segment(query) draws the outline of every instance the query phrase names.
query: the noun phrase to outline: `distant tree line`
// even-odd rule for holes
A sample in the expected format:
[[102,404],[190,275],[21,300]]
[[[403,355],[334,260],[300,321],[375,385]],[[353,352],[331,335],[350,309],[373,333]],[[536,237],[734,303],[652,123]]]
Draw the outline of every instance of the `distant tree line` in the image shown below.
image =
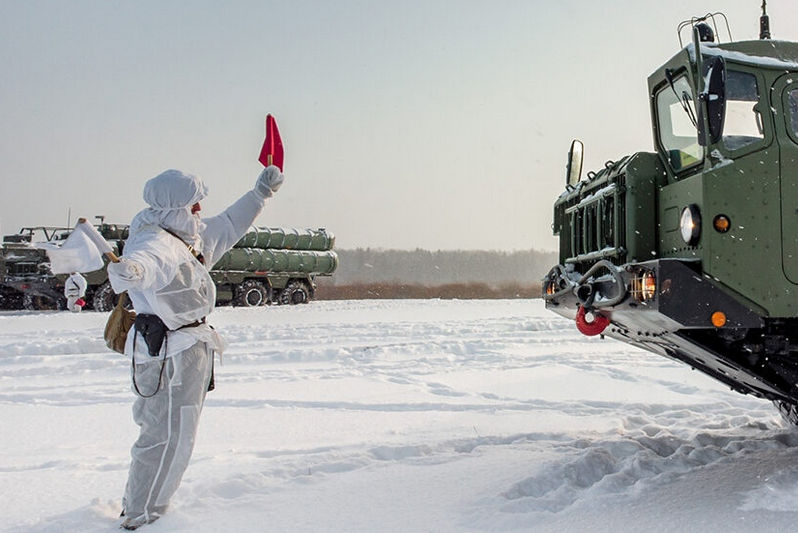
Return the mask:
[[496,251],[432,251],[417,249],[412,251],[363,248],[348,250],[338,248],[339,266],[333,277],[318,277],[318,298],[397,298],[401,297],[418,298],[503,298],[534,297],[540,294],[540,280],[557,261],[557,253],[532,250],[508,252]]
[[428,299],[432,298],[443,299],[520,299],[539,298],[541,294],[541,284],[539,281],[528,284],[516,284],[510,283],[497,286],[492,286],[482,283],[454,283],[430,286],[418,284],[408,284],[392,282],[360,283],[345,285],[328,285],[321,283],[316,293],[316,298],[322,300],[365,299]]
[[335,285],[345,285],[357,283],[391,282],[428,285],[441,285],[451,283],[483,283],[490,285],[517,283],[525,284],[539,281],[557,261],[557,253],[532,250],[508,252],[496,251],[432,251],[417,249],[412,251],[360,248],[351,250],[337,250],[340,265],[330,281]]

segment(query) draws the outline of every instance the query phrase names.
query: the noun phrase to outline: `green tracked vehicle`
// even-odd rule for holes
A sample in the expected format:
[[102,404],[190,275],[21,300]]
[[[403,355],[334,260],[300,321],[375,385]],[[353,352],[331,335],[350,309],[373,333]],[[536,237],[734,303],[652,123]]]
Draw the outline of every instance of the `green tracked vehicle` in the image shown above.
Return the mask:
[[554,204],[553,233],[559,237],[559,262],[544,279],[543,295],[548,309],[573,320],[586,335],[605,335],[683,362],[723,382],[736,391],[772,400],[788,420],[798,424],[798,43],[771,40],[764,4],[760,40],[716,43],[718,13],[684,22],[682,26],[692,30],[692,42],[647,78],[655,153],[641,152],[622,158],[581,179],[582,143],[574,140],[569,156],[565,190]]
[[[334,248],[335,236],[325,230],[257,227],[252,229],[212,267],[210,274],[217,287],[217,305],[256,306],[271,304],[291,305],[310,302],[315,296],[315,276],[331,276],[338,267],[338,258]],[[35,247],[36,242],[45,241],[50,242],[62,240],[71,232],[70,228],[39,228],[24,228],[20,233],[5,237],[0,260],[0,308],[11,309],[48,310],[65,309],[64,286],[67,275],[54,275],[50,272],[48,259],[44,251]],[[117,298],[112,289],[105,268],[84,275],[88,282],[86,299],[88,307],[100,311],[111,311]],[[128,226],[101,223],[96,227],[109,242],[117,255],[123,253],[125,240],[128,236]]]

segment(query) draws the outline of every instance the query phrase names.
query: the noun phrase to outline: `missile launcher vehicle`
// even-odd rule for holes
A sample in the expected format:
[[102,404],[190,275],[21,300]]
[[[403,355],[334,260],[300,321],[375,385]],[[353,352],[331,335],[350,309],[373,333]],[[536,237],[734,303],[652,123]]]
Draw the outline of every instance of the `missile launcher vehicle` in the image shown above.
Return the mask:
[[331,276],[338,267],[338,257],[333,249],[335,240],[334,235],[324,230],[256,227],[251,229],[234,247],[223,255],[211,269],[211,275],[217,287],[217,302],[228,302],[240,306],[253,306],[269,304],[291,304],[307,303],[315,297],[315,276]]
[[787,420],[798,424],[798,43],[771,40],[764,3],[759,40],[719,42],[715,37],[722,14],[712,14],[684,22],[680,28],[690,29],[692,41],[647,78],[655,152],[639,152],[605,164],[604,168],[581,177],[583,143],[573,142],[567,165],[566,189],[554,203],[553,231],[559,238],[559,262],[544,279],[543,297],[549,309],[574,321],[584,335],[604,335],[685,363],[738,391],[773,401]]

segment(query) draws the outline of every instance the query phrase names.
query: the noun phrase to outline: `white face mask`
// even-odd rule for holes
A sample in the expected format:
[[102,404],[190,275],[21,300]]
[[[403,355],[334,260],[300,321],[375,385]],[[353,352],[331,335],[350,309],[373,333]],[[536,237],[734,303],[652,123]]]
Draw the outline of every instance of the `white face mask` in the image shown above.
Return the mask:
[[157,226],[168,230],[179,236],[184,242],[200,252],[203,251],[201,235],[206,225],[198,214],[192,215],[188,209],[157,210],[152,208],[146,208],[138,213],[131,222],[130,231],[131,236],[146,226]]

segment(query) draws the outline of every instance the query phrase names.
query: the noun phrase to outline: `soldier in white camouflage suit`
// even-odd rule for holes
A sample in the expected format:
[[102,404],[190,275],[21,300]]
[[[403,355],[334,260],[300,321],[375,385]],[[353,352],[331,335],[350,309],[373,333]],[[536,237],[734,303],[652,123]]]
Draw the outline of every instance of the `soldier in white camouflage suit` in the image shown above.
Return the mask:
[[149,206],[134,217],[120,262],[108,265],[109,278],[115,292],[127,291],[137,313],[136,322],[128,335],[125,353],[133,358],[132,370],[133,388],[138,396],[133,407],[134,420],[140,427],[140,434],[131,451],[132,458],[123,504],[122,528],[132,530],[157,519],[166,509],[181,480],[190,458],[206,392],[212,387],[213,357],[224,349],[223,340],[205,320],[215,306],[216,288],[207,270],[245,234],[263,208],[265,202],[282,184],[284,177],[277,167],[269,166],[259,175],[254,188],[217,216],[205,219],[199,217],[200,201],[207,195],[207,188],[199,178],[176,170],[166,171],[146,182],[143,196]]

